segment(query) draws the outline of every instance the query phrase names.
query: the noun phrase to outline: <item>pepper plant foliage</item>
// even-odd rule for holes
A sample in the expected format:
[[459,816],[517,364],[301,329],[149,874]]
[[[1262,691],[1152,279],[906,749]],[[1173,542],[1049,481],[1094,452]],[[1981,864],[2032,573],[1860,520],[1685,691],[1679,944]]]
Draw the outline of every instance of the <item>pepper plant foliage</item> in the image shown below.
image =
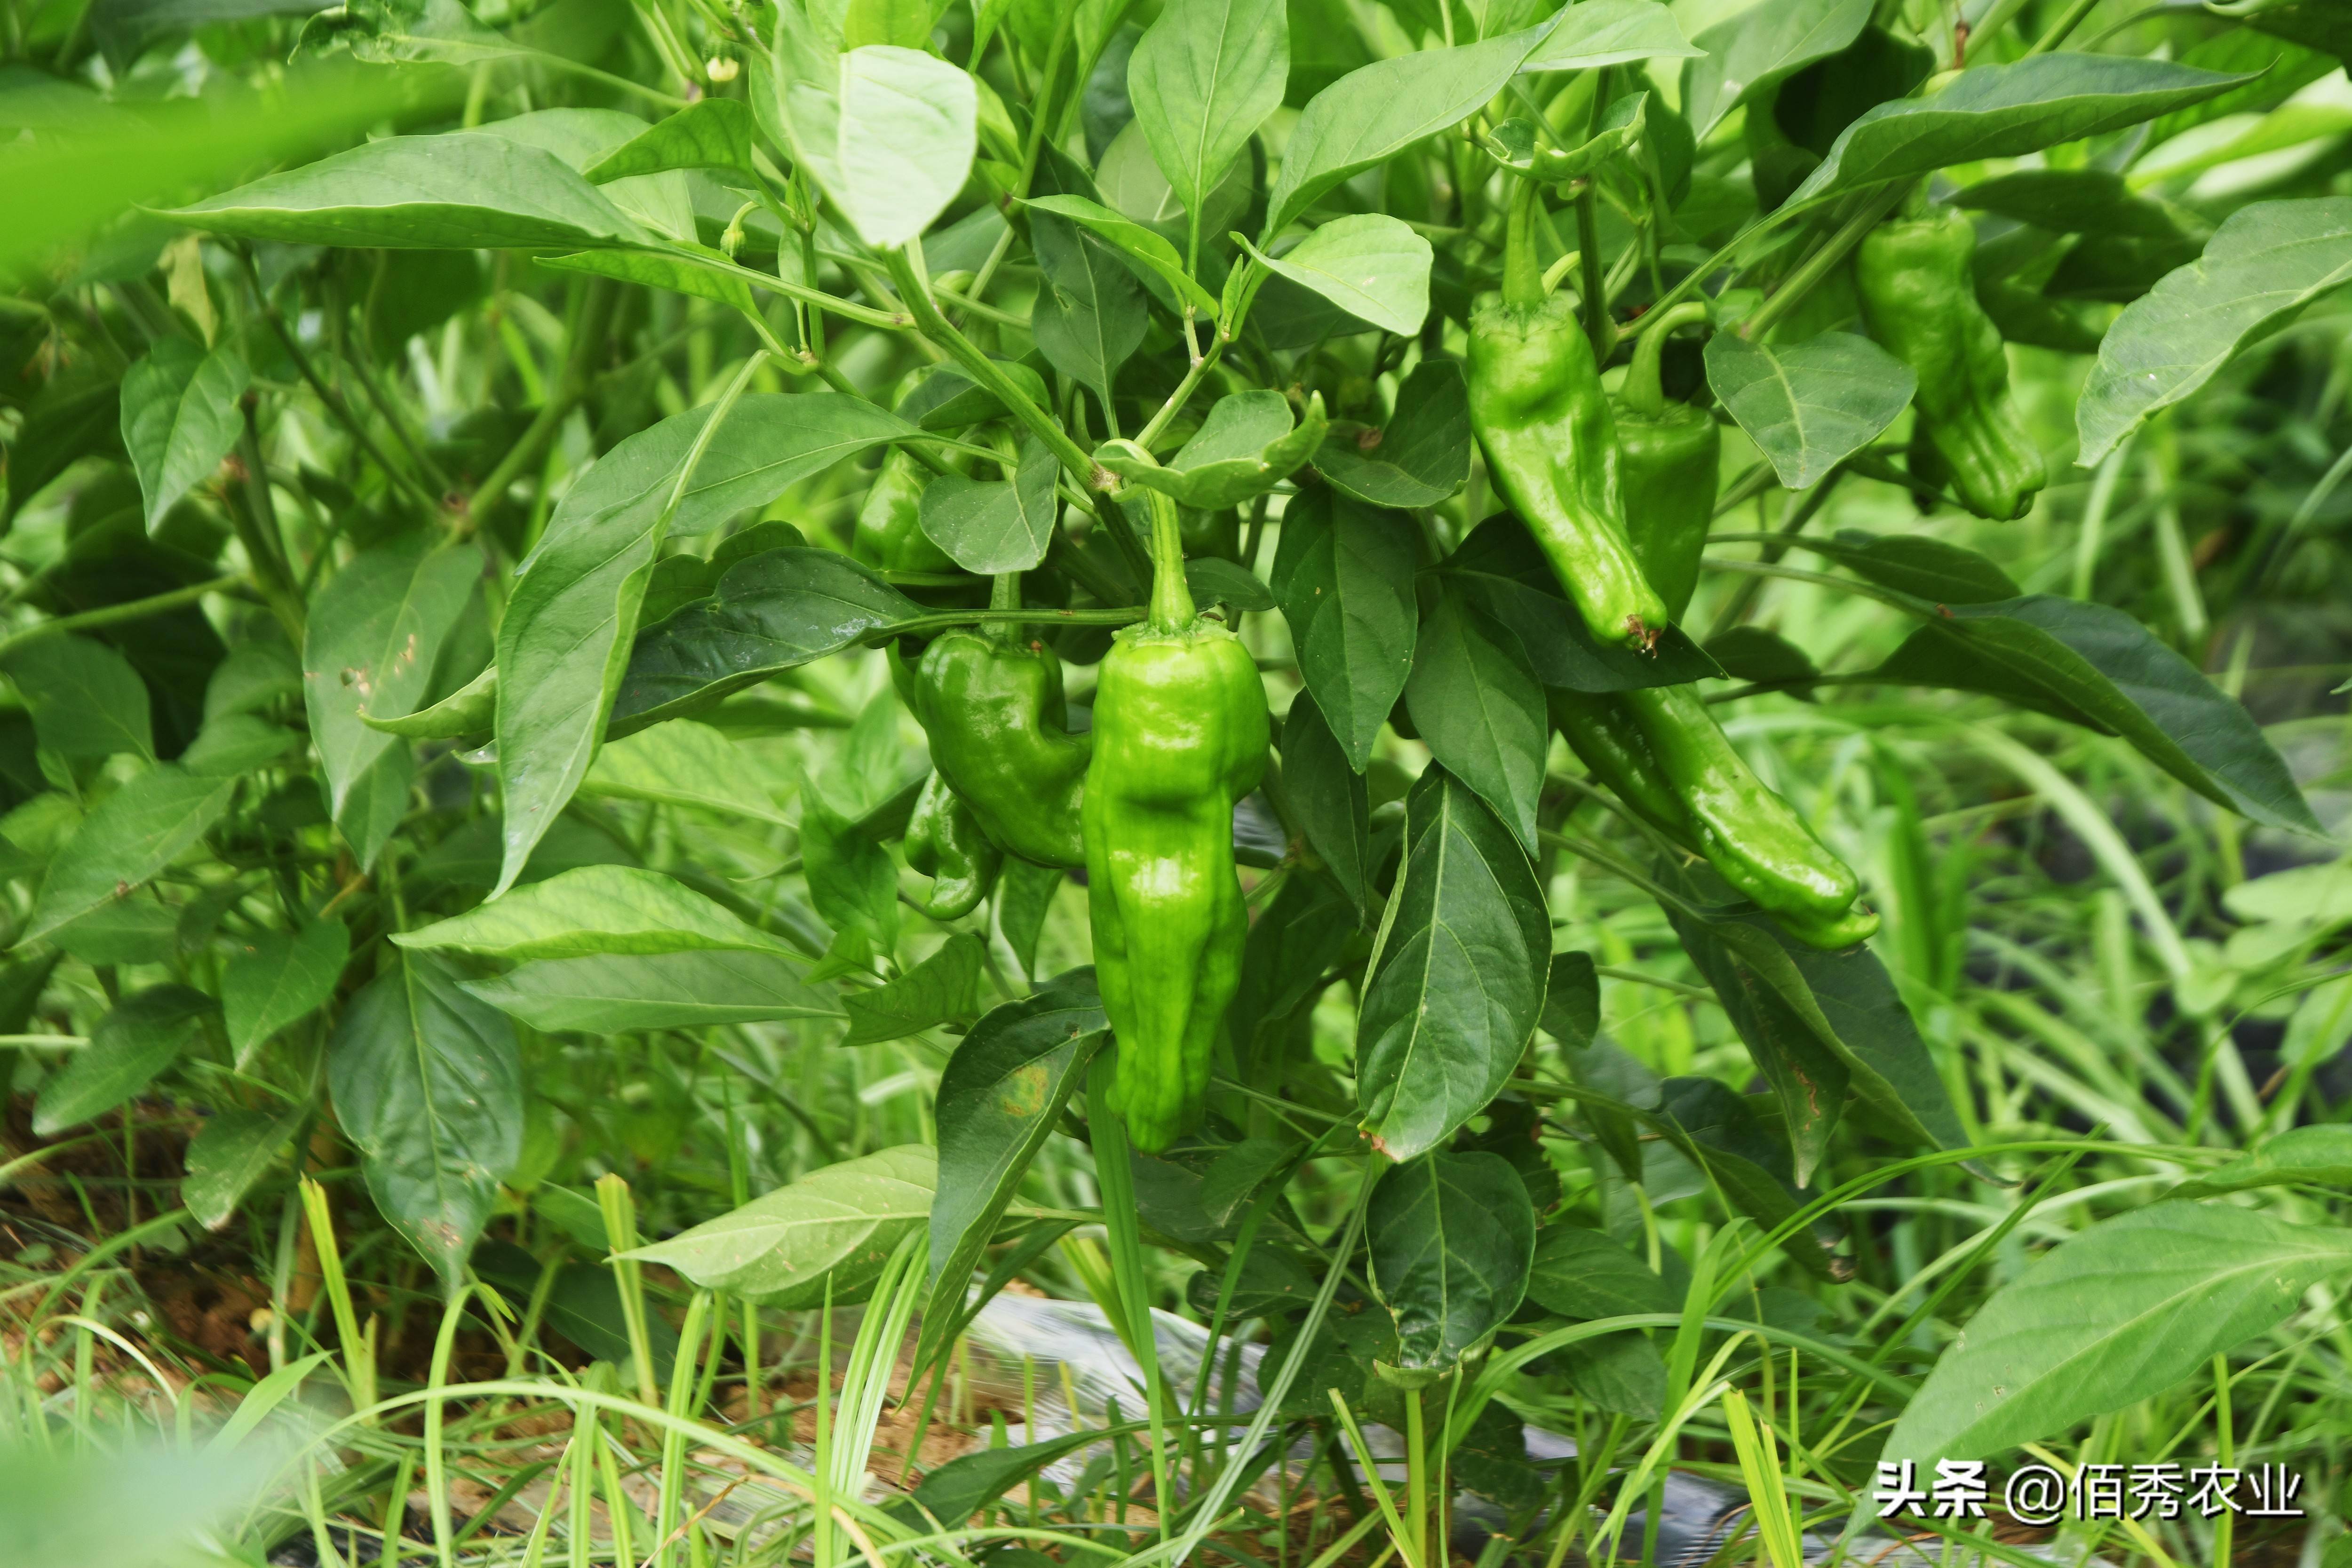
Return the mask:
[[[10,597],[0,770],[15,951],[0,984],[35,1134],[103,1138],[135,1102],[199,1109],[182,1202],[211,1227],[350,1154],[370,1201],[452,1289],[513,1207],[665,1144],[608,1131],[719,1077],[726,1104],[793,1095],[775,1043],[845,1052],[901,1041],[937,1085],[930,1143],[786,1170],[740,1210],[708,1194],[642,1255],[699,1285],[784,1307],[858,1300],[904,1237],[928,1244],[927,1356],[1008,1241],[1043,1246],[1076,1221],[1023,1185],[1041,1150],[1090,1144],[1121,1311],[1150,1291],[1147,1244],[1205,1264],[1200,1311],[1273,1326],[1265,1385],[1362,1399],[1471,1367],[1451,1434],[1536,1378],[1645,1419],[1696,1394],[1696,1324],[1765,1270],[1834,1292],[1870,1240],[1833,1230],[1825,1174],[1992,1159],[1962,1041],[1920,1026],[1949,1001],[1964,926],[1874,928],[1892,858],[1824,842],[1825,804],[1874,766],[1874,700],[1942,691],[1948,735],[2040,788],[2072,789],[2046,757],[2094,733],[2142,780],[2281,836],[2322,834],[2286,764],[2190,638],[1955,542],[1956,519],[2077,505],[2227,366],[2352,276],[2352,205],[2331,163],[2209,190],[2223,117],[2263,115],[2339,66],[2346,25],[2307,4],[2137,19],[2059,1],[1766,0],[1748,8],[1353,0],[561,0],[538,9],[363,0],[289,23],[204,1],[33,10],[0,81],[0,183],[18,193],[6,336]],[[2352,1275],[2341,1236],[2172,1204],[2107,1222],[2023,1278],[1920,1386],[1868,1384],[1907,1458],[1983,1458],[2164,1389],[2288,1312],[2301,1283]],[[1655,980],[1720,1005],[1759,1092],[1611,1043],[1592,955],[1553,949],[1573,902],[1604,883],[1621,919],[1663,924]],[[1095,697],[1169,604],[1167,626],[1255,655],[1263,689]],[[1595,1226],[1695,1195],[1728,1229],[1674,1289]],[[1673,1358],[1534,1363],[1566,1321],[1685,1311]],[[1161,817],[1184,822],[1187,885],[1121,931],[1111,985],[1103,913]],[[1791,584],[1884,646],[1832,678],[1758,610]],[[1552,335],[1531,383],[1505,388],[1481,338],[1506,308]],[[2023,416],[2004,338],[2076,399],[2071,437]],[[1834,723],[1854,744],[1801,773],[1766,754],[1783,723]],[[2097,1246],[2170,1267],[2111,1295],[2074,1290]],[[2273,1282],[2226,1315],[2176,1284],[2236,1269]],[[1146,1068],[1191,1075],[1181,1106],[1123,1127]],[[1875,531],[1806,531],[1840,489],[1880,496]],[[614,1123],[566,1087],[592,1055],[629,1098]],[[1318,1242],[1287,1215],[1336,1184],[1355,1218]],[[1636,462],[1633,431],[1680,425],[1666,474]],[[862,1111],[801,1104],[817,1152]],[[1244,761],[1152,773],[1192,738]]]

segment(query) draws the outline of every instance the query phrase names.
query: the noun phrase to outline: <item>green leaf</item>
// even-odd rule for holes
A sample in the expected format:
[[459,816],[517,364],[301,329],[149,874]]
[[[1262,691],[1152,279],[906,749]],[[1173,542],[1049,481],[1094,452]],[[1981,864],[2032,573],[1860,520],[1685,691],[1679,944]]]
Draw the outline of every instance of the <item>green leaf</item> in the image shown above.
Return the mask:
[[2130,304],[2108,329],[2076,409],[2080,465],[2095,466],[2151,416],[2189,397],[2242,350],[2270,338],[2307,305],[2352,279],[2352,197],[2258,202],[2238,209],[2220,226],[2199,260],[2168,274],[2149,293]]
[[712,300],[745,313],[757,313],[759,306],[748,283],[740,277],[713,267],[698,265],[689,258],[699,257],[724,261],[724,253],[680,241],[666,251],[613,248],[532,258],[537,265],[554,270],[589,274],[635,285],[657,288]]
[[597,185],[623,176],[651,174],[676,169],[711,168],[741,175],[756,188],[759,177],[751,153],[756,124],[749,105],[736,99],[704,98],[651,126],[583,170],[585,179]]
[[1105,446],[1094,455],[1098,465],[1130,480],[1174,497],[1181,504],[1209,511],[1232,507],[1265,492],[1296,470],[1321,441],[1328,427],[1318,393],[1309,397],[1306,417],[1294,426],[1287,398],[1272,389],[1255,389],[1221,397],[1187,444],[1164,466],[1130,456],[1123,447]]
[[1412,671],[1419,617],[1414,588],[1420,540],[1410,517],[1311,489],[1292,499],[1285,513],[1271,583],[1290,630],[1303,678],[1352,768],[1360,773],[1368,766],[1375,742]]
[[1951,204],[1965,210],[1987,211],[2054,233],[2086,233],[2162,240],[2180,238],[2180,228],[2173,214],[2154,201],[2134,195],[2122,176],[2110,170],[2085,168],[2021,170],[1978,183],[1954,195]]
[[1473,792],[1433,763],[1414,784],[1406,803],[1404,860],[1370,964],[1358,1027],[1359,1094],[1365,1131],[1375,1150],[1402,1163],[1441,1144],[1500,1091],[1531,1037],[1542,1006],[1551,935],[1544,899],[1526,851]]
[[1038,349],[1055,370],[1094,390],[1099,399],[1109,399],[1119,369],[1140,343],[1150,322],[1143,287],[1112,246],[1072,221],[1038,210],[1031,217],[1032,249],[1045,279],[1032,310],[1031,329]]
[[1558,22],[1519,68],[1526,73],[1595,68],[1648,58],[1701,57],[1706,52],[1686,41],[1668,6],[1654,0],[1583,0],[1562,12]]
[[1783,0],[1782,4],[1752,5],[1700,33],[1693,42],[1703,56],[1685,68],[1682,97],[1683,112],[1697,138],[1703,142],[1731,110],[1758,92],[1811,64],[1843,51],[1859,37],[1874,11],[1873,0]]
[[680,721],[657,725],[604,745],[582,784],[583,793],[686,806],[782,825],[792,820],[776,804],[761,770],[740,746],[709,725]]
[[[1758,1115],[1745,1098],[1717,1079],[1706,1078],[1669,1078],[1661,1083],[1657,1113],[1647,1119],[1690,1163],[1711,1176],[1733,1206],[1769,1230],[1779,1226],[1798,1213],[1799,1196],[1789,1179],[1790,1163],[1786,1151],[1767,1135]],[[1831,1277],[1822,1249],[1793,1237],[1787,1254],[1819,1277]]]
[[[617,444],[564,494],[539,545],[522,566],[498,633],[498,773],[504,795],[506,854],[499,888],[510,885],[548,823],[553,821],[588,771],[633,648],[640,604],[665,535],[665,509],[711,410],[705,406],[671,417]],[[685,486],[666,531],[686,536],[709,531],[740,511],[766,505],[789,486],[853,455],[910,432],[907,424],[859,397],[829,394],[745,395],[736,403]]]
[[1288,14],[1284,0],[1171,0],[1143,35],[1128,61],[1126,85],[1136,120],[1174,195],[1188,213],[1197,214],[1267,117],[1282,105],[1290,62]]
[[1961,72],[1934,95],[1880,103],[1843,130],[1821,164],[1790,199],[1793,205],[1855,187],[1926,174],[1951,164],[2039,153],[2053,146],[2137,124],[2237,88],[2252,78],[2210,72],[2164,60],[2126,56],[2050,52],[2003,64],[1976,67]]
[[2022,591],[2000,566],[1972,550],[1926,535],[1877,535],[1846,528],[1829,540],[1809,539],[1803,547],[1833,561],[1868,580],[1937,605],[1974,604],[2019,598]]
[[[1459,492],[1469,473],[1472,441],[1465,382],[1457,361],[1425,358],[1399,389],[1394,412],[1384,430],[1333,430],[1310,460],[1318,473],[1339,492],[1371,505],[1408,509],[1433,507]],[[1647,5],[1654,0],[1631,0]]]
[[1717,332],[1707,342],[1704,355],[1709,384],[1767,458],[1785,488],[1802,490],[1819,482],[1837,464],[1877,437],[1908,405],[1917,384],[1913,371],[1864,336],[1834,331],[1796,345],[1752,342],[1733,332]]
[[126,783],[81,821],[50,863],[37,900],[17,941],[21,943],[43,937],[145,884],[195,844],[226,811],[237,781],[191,775],[175,764],[162,763]]
[[919,504],[919,525],[924,534],[966,571],[990,575],[1027,571],[1043,561],[1053,536],[1058,510],[1055,489],[1060,471],[1058,460],[1043,443],[1032,437],[1023,439],[1019,467],[1012,480],[978,480],[956,473],[935,476],[924,489]]
[[2335,56],[2352,66],[2352,20],[2326,0],[2276,0],[2251,13],[2239,13],[2239,17],[2245,25]]
[[1402,1370],[1446,1370],[1490,1338],[1518,1307],[1527,1289],[1535,1240],[1535,1215],[1520,1175],[1500,1155],[1481,1152],[1456,1154],[1440,1152],[1387,1172],[1373,1193],[1366,1225],[1373,1281],[1396,1326]]
[[945,1528],[977,1516],[981,1510],[1056,1462],[1104,1440],[1101,1431],[1088,1428],[1031,1443],[968,1452],[928,1471],[912,1493],[889,1506],[918,1522],[927,1518]]
[[2352,1235],[2341,1229],[2287,1225],[2254,1210],[2163,1203],[2097,1223],[2042,1257],[1977,1311],[1958,1342],[1941,1357],[1889,1435],[1883,1458],[1891,1461],[1975,1458],[2063,1432],[2082,1420],[2131,1405],[2205,1371],[2213,1357],[2278,1324],[2299,1305],[2305,1290],[2352,1270]]
[[1206,555],[1185,561],[1185,579],[1197,604],[1223,604],[1236,611],[1261,612],[1274,610],[1278,606],[1270,591],[1251,573],[1234,562]]
[[1630,647],[1599,645],[1560,589],[1557,576],[1520,521],[1504,512],[1486,521],[1447,558],[1440,575],[1463,588],[1467,599],[1517,636],[1538,678],[1546,686],[1595,693],[1686,683],[1720,675],[1719,668],[1678,627],[1667,627],[1647,653]]
[[879,248],[894,247],[922,234],[964,185],[977,145],[978,99],[971,77],[928,52],[888,45],[868,45],[839,53],[831,81],[779,79],[784,104],[782,121],[795,161],[810,171],[866,243]]
[[1891,682],[1984,692],[2047,712],[2104,733],[2119,734],[2160,768],[2200,794],[2259,823],[2319,837],[2325,834],[2283,760],[2248,711],[2131,616],[2114,607],[2042,595],[1987,603],[1943,605],[1872,674]]
[[1611,1317],[1679,1310],[1682,1301],[1662,1278],[1625,1247],[1601,1231],[1570,1226],[1548,1226],[1537,1239],[1526,1293],[1547,1310],[1573,1320],[1590,1321]]
[[955,1046],[936,1092],[940,1181],[929,1218],[932,1284],[924,1312],[926,1332],[916,1363],[923,1365],[962,1308],[971,1279],[1035,1154],[1054,1130],[1108,1027],[1088,969],[1058,976],[1030,996],[992,1009]]
[[865,567],[835,551],[787,548],[750,556],[726,570],[712,598],[689,606],[637,637],[614,702],[611,733],[616,736],[669,718],[709,709],[736,691],[875,637],[889,626],[922,615],[923,609]]
[[[434,541],[420,537],[364,551],[328,578],[310,603],[302,653],[305,703],[313,740],[326,774],[331,809],[341,825],[352,818],[353,787],[401,741],[363,722],[369,715],[395,720],[411,714],[430,693],[438,651],[457,625],[482,573],[484,558],[478,546],[436,547]],[[356,844],[362,836],[346,826],[345,837]]]
[[671,1268],[699,1286],[789,1311],[824,1301],[829,1275],[835,1305],[856,1303],[869,1289],[900,1239],[928,1221],[937,1182],[936,1155],[930,1147],[910,1143],[818,1169],[728,1214],[625,1256]]
[[190,773],[218,779],[243,776],[280,759],[300,743],[301,737],[285,726],[272,723],[249,713],[228,714],[211,721],[181,754],[180,763]]
[[1391,332],[1409,336],[1418,332],[1428,313],[1430,277],[1433,256],[1429,241],[1400,220],[1381,214],[1360,214],[1337,218],[1313,231],[1305,240],[1279,257],[1271,257],[1242,241],[1261,265],[1339,306],[1354,317]]
[[449,739],[488,732],[494,721],[498,671],[493,664],[458,690],[426,708],[402,718],[385,718],[365,712],[361,721],[370,728],[409,739]]
[[290,244],[404,248],[586,247],[606,243],[640,244],[649,237],[643,227],[559,157],[543,149],[496,136],[461,132],[429,136],[396,136],[369,142],[163,215],[184,225],[228,237]]
[[511,1025],[503,1016],[464,990],[456,973],[435,957],[403,952],[346,1005],[327,1049],[328,1084],[342,1131],[360,1152],[362,1173],[378,1209],[438,1270],[447,1289],[458,1287],[467,1258],[496,1204],[498,1186],[521,1156],[525,1110],[520,1056]]
[[174,336],[159,340],[148,354],[123,374],[121,401],[121,435],[145,499],[145,521],[151,532],[175,502],[213,474],[237,440],[243,425],[237,401],[250,381],[248,366],[232,343],[225,341],[208,353],[189,339]]
[[1281,788],[1287,813],[1361,919],[1370,906],[1370,811],[1367,781],[1355,768],[1309,692],[1295,696],[1279,734],[1282,766]]
[[1353,175],[1466,120],[1499,94],[1548,35],[1549,24],[1475,44],[1409,54],[1353,70],[1319,93],[1307,104],[1288,138],[1279,176],[1270,196],[1261,244],[1280,232],[1328,191]]
[[311,921],[296,933],[263,931],[232,946],[221,971],[220,992],[232,1058],[242,1068],[260,1046],[284,1027],[315,1012],[331,998],[350,951],[349,929],[339,921],[330,919]]
[[1023,205],[1068,220],[1091,231],[1155,273],[1211,321],[1220,315],[1220,300],[1190,276],[1174,247],[1158,233],[1131,218],[1077,195],[1055,195],[1028,199]]
[[1531,857],[1536,851],[1537,810],[1550,738],[1544,695],[1516,635],[1467,602],[1456,588],[1440,594],[1435,607],[1422,626],[1405,700],[1414,726],[1435,761],[1478,793],[1509,827]]
[[887,953],[895,945],[898,926],[898,868],[877,835],[867,830],[860,821],[837,812],[820,792],[804,791],[800,832],[810,900],[828,926],[842,936],[863,940],[870,952]]
[[463,914],[392,936],[395,944],[416,951],[456,950],[484,957],[520,961],[572,958],[594,954],[651,954],[698,950],[791,953],[782,940],[751,926],[710,899],[659,871],[616,865],[581,866],[515,889]]
[[978,985],[984,953],[979,938],[959,931],[931,955],[887,984],[871,990],[848,992],[842,1000],[851,1024],[842,1044],[848,1046],[874,1044],[908,1037],[942,1024],[970,1020],[978,1015]]
[[272,1110],[232,1109],[216,1111],[207,1118],[187,1147],[180,1197],[191,1215],[208,1230],[219,1231],[228,1224],[243,1196],[268,1168],[310,1112],[310,1105],[299,1101]]
[[1667,879],[1699,905],[1696,916],[1670,907],[1667,919],[1781,1099],[1796,1155],[1795,1180],[1808,1184],[1850,1087],[1891,1130],[1910,1142],[1932,1148],[1961,1148],[1968,1142],[1946,1088],[1914,1020],[1880,960],[1865,947],[1827,953],[1793,940],[1765,915],[1720,913],[1726,889],[1709,875],[1696,873]]
[[601,954],[523,963],[502,977],[468,983],[467,989],[502,1011],[541,1031],[601,1035],[699,1027],[717,1024],[842,1016],[836,1003],[803,984],[804,965],[779,952],[703,949],[645,954]]
[[1591,955],[1581,951],[1555,953],[1550,960],[1545,1002],[1540,1019],[1542,1028],[1564,1045],[1580,1050],[1591,1045],[1600,1029],[1600,1003],[1598,976]]
[[2286,1185],[2352,1186],[2352,1128],[2338,1123],[2291,1128],[2206,1176],[2182,1184],[2165,1195],[2168,1198],[2205,1198],[2229,1193]]
[[47,1139],[122,1105],[173,1063],[199,1032],[203,1017],[215,1006],[211,998],[183,984],[163,984],[127,995],[91,1029],[88,1044],[73,1054],[41,1087],[34,1107],[33,1128],[36,1136]]
[[72,634],[53,634],[21,647],[7,657],[5,669],[31,713],[40,746],[68,759],[100,759],[122,752],[152,758],[154,752],[148,688],[127,658],[108,645]]

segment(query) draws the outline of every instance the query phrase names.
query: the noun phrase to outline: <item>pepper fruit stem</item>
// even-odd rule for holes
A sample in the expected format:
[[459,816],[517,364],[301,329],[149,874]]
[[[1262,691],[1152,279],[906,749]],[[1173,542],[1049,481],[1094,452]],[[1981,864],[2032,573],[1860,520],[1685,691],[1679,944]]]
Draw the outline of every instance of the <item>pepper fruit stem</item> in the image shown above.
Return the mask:
[[1709,314],[1706,305],[1693,301],[1670,308],[1656,322],[1647,325],[1636,343],[1633,357],[1620,392],[1626,403],[1633,411],[1654,418],[1664,413],[1665,401],[1662,383],[1662,356],[1667,338],[1681,327],[1705,321]]
[[1547,294],[1543,268],[1537,255],[1536,237],[1539,216],[1540,186],[1534,178],[1522,178],[1513,186],[1507,211],[1501,294],[1506,305],[1525,308],[1541,304]]
[[1150,550],[1154,571],[1148,625],[1155,633],[1179,633],[1190,628],[1198,613],[1186,579],[1178,505],[1174,499],[1160,491],[1147,489],[1144,492],[1150,520]]

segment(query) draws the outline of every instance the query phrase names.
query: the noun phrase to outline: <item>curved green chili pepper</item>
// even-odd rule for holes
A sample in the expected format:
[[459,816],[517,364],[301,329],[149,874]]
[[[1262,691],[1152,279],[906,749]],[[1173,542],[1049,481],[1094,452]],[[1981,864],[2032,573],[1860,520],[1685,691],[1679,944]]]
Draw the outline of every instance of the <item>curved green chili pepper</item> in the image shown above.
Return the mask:
[[1089,907],[1097,982],[1118,1048],[1111,1101],[1137,1148],[1160,1151],[1198,1121],[1213,1053],[1238,983],[1247,925],[1234,854],[1233,805],[1259,784],[1266,766],[1270,737],[1267,704],[1255,663],[1231,630],[1198,616],[1185,582],[1177,505],[1158,491],[1147,491],[1154,577],[1148,621],[1121,630],[1101,664],[1094,707],[1095,742],[1083,805]]
[[1471,418],[1496,488],[1523,520],[1592,634],[1604,643],[1648,647],[1671,619],[1666,604],[1645,578],[1626,537],[1615,425],[1590,342],[1567,296],[1545,295],[1533,248],[1534,185],[1524,180],[1513,197],[1502,293],[1480,303],[1469,324],[1468,390]]
[[1711,416],[1689,405],[1666,399],[1661,384],[1661,358],[1667,338],[1680,326],[1706,320],[1706,306],[1693,304],[1674,307],[1641,336],[1621,391],[1612,401],[1629,546],[1672,618],[1680,619],[1693,595],[1717,494],[1720,461],[1720,426]]
[[934,771],[917,799],[902,844],[908,868],[934,880],[920,907],[925,914],[942,921],[959,918],[978,905],[994,885],[1003,858],[1002,850],[987,837],[969,805],[949,787],[940,773]]
[[1948,209],[1937,216],[1885,223],[1863,239],[1855,257],[1854,274],[1870,333],[1916,374],[1915,452],[1934,454],[1928,471],[1916,475],[1925,482],[1946,480],[1954,498],[1977,516],[2004,520],[2022,518],[2047,480],[2046,467],[2010,393],[2008,361],[2000,331],[1978,300],[1972,282],[1975,230],[1965,216]]

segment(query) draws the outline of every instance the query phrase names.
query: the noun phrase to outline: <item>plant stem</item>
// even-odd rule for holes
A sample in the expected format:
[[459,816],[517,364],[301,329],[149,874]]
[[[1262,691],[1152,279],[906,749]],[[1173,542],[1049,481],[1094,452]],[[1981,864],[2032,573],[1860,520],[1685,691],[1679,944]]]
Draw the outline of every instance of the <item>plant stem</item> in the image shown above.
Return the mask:
[[994,395],[1019,422],[1042,439],[1083,488],[1108,489],[1103,472],[1048,414],[1037,406],[998,364],[950,323],[940,312],[919,270],[920,258],[912,243],[889,253],[889,274],[924,336],[941,347],[979,384]]
[[1662,354],[1669,336],[1682,326],[1706,321],[1709,314],[1708,307],[1695,301],[1673,307],[1656,325],[1639,339],[1621,391],[1632,409],[1654,418],[1664,414],[1665,403],[1662,384]]
[[594,379],[589,368],[596,353],[602,349],[616,296],[608,279],[591,279],[572,337],[565,361],[541,409],[524,433],[464,502],[464,529],[477,531],[502,502],[515,479],[542,455],[573,409],[582,402]]
[[1825,279],[1875,225],[1896,208],[1916,186],[1916,181],[1906,180],[1892,184],[1864,205],[1739,325],[1741,338],[1752,341],[1789,316]]

